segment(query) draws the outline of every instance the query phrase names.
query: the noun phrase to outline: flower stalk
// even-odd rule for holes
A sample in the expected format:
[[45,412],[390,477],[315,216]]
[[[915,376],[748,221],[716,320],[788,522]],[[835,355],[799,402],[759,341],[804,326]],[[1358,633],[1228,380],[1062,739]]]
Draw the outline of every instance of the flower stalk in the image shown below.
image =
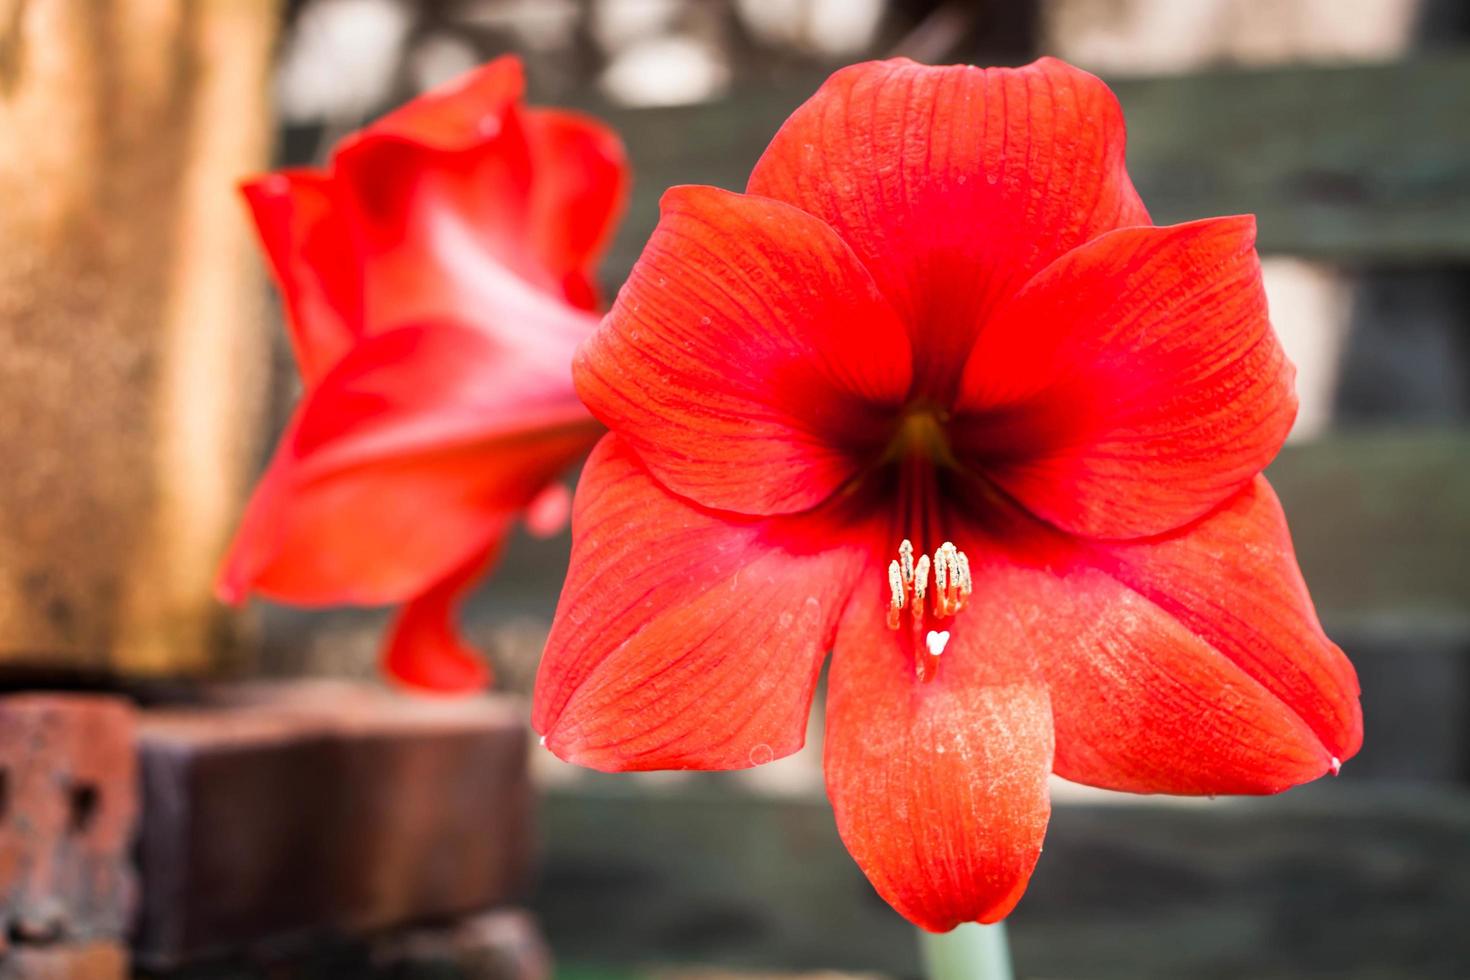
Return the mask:
[[1012,980],[1013,974],[1005,926],[1003,922],[991,925],[965,924],[943,934],[919,930],[921,955],[927,980]]

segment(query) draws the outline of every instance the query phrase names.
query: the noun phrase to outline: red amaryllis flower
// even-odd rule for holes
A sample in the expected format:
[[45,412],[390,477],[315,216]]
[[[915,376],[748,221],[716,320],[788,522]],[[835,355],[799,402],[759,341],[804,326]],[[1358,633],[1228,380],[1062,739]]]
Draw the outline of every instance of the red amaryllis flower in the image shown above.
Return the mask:
[[841,70],[781,128],[741,195],[699,186],[669,191],[658,228],[600,330],[579,349],[577,391],[611,430],[593,453],[576,496],[572,563],[537,685],[534,724],[561,758],[604,770],[747,767],[797,750],[825,652],[832,649],[824,765],[840,836],[883,897],[921,927],[1001,919],[1025,890],[1048,820],[1047,774],[1120,790],[1185,794],[1272,793],[1333,771],[1359,748],[1361,727],[1355,672],[1318,626],[1277,501],[1261,475],[1294,419],[1293,374],[1270,327],[1248,216],[1153,227],[1125,172],[1123,118],[1109,90],[1093,77],[1050,59],[1019,69],[932,68],[897,60]]
[[620,142],[607,128],[576,114],[523,107],[519,61],[505,57],[403,107],[342,143],[325,172],[288,171],[251,180],[243,188],[284,300],[305,394],[246,513],[219,582],[222,596],[237,601],[251,591],[296,604],[406,604],[392,629],[385,657],[388,672],[409,684],[447,691],[484,686],[487,669],[457,638],[450,620],[458,598],[493,560],[513,520],[527,512],[533,528],[557,526],[558,477],[595,442],[601,430],[575,397],[570,372],[571,353],[596,325],[591,271],[624,200],[628,176]]

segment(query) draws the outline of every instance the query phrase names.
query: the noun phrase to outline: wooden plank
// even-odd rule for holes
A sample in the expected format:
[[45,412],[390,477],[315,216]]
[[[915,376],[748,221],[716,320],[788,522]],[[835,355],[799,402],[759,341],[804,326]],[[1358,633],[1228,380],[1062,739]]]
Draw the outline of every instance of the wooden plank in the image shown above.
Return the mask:
[[[522,909],[507,907],[446,921],[440,921],[367,936],[324,935],[307,947],[258,949],[245,956],[213,960],[162,973],[150,971],[146,976],[158,980],[552,980],[553,975],[564,980],[561,969],[553,970],[552,959],[534,919]],[[11,979],[0,964],[0,980]],[[89,978],[58,977],[54,980],[93,980]],[[14,980],[29,980],[28,974]]]
[[[1038,874],[1010,925],[1019,976],[1113,978],[1248,977],[1264,980],[1320,975],[1352,980],[1410,975],[1427,980],[1462,978],[1470,949],[1462,918],[1470,903],[1470,795],[1459,793],[1364,794],[1339,784],[1272,799],[1177,803],[1126,797],[1120,804],[1058,804]],[[707,779],[696,789],[638,794],[624,781],[589,789],[553,791],[543,806],[548,854],[538,906],[550,943],[564,961],[616,967],[651,963],[715,963],[754,969],[848,969],[904,977],[918,976],[914,931],[876,897],[840,847],[827,803],[817,798],[766,798],[718,792]]]
[[1299,67],[1252,71],[1217,71],[1176,78],[1115,81],[1129,124],[1129,168],[1157,223],[1166,223],[1219,214],[1254,213],[1259,218],[1261,250],[1364,264],[1470,261],[1470,70],[1470,54],[1458,53],[1414,58],[1393,64],[1344,67]]
[[0,980],[129,980],[129,965],[127,947],[119,940],[99,941],[84,943],[29,947],[17,946],[0,959]]
[[[1452,53],[1384,65],[1211,72],[1178,77],[1113,80],[1129,126],[1129,170],[1158,223],[1225,214],[1254,213],[1259,217],[1261,251],[1359,263],[1470,262],[1470,82],[1470,53]],[[604,270],[604,281],[613,288],[623,280],[657,219],[657,199],[669,185],[699,182],[741,191],[755,162],[785,118],[820,85],[826,73],[793,72],[767,85],[746,85],[719,102],[689,107],[628,109],[591,101],[583,106],[616,126],[628,144],[636,177],[631,205]]]
[[1286,510],[1304,574],[1325,620],[1344,627],[1382,621],[1386,616],[1430,630],[1453,629],[1463,632],[1470,624],[1470,440],[1470,434],[1452,431],[1382,431],[1340,435],[1286,447],[1267,473]]
[[1470,625],[1435,624],[1416,617],[1381,617],[1379,622],[1325,620],[1326,631],[1351,659],[1361,684],[1366,738],[1361,752],[1344,770],[1345,780],[1379,780],[1395,783],[1432,782],[1470,785],[1470,683]]
[[264,164],[270,131],[268,75],[276,29],[276,3],[266,0],[36,0],[5,4],[0,21],[0,133],[0,238],[6,250],[0,277],[0,451],[8,461],[0,501],[0,663],[164,673],[202,670],[218,652],[224,612],[211,594],[211,580],[246,490],[266,365],[262,292],[247,220],[231,187],[241,175]]
[[146,710],[140,714],[138,749],[144,800],[138,857],[143,892],[134,952],[145,967],[163,969],[209,957],[306,946],[326,936],[348,936],[422,920],[464,915],[512,899],[524,886],[530,863],[530,790],[526,767],[527,732],[520,703],[505,697],[446,702],[399,697],[342,684],[322,683],[235,690],[215,706]]

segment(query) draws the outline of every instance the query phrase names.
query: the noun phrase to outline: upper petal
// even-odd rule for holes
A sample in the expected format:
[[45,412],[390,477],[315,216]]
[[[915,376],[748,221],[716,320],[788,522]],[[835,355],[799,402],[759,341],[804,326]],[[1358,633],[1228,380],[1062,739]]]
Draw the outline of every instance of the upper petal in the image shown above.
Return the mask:
[[953,390],[972,340],[990,308],[1059,255],[1109,229],[1149,222],[1124,168],[1125,134],[1121,112],[1111,92],[1095,77],[1049,58],[1021,68],[928,67],[897,59],[851,66],[836,73],[783,126],[751,174],[748,191],[785,200],[825,220],[854,248],[913,331],[916,371],[928,395],[945,400]]
[[241,192],[249,207],[274,278],[283,296],[293,350],[303,380],[309,385],[315,382],[355,343],[362,326],[362,291],[359,244],[337,185],[329,175],[303,171],[288,171],[266,175],[242,183]]
[[332,158],[331,168],[350,220],[358,230],[362,254],[366,327],[369,332],[425,318],[455,316],[477,323],[476,309],[494,300],[503,280],[563,299],[562,281],[541,263],[532,243],[535,168],[519,101],[521,72],[515,59],[499,59],[417,100],[342,142]]
[[[967,921],[992,922],[1004,917],[1021,897],[1039,855],[1050,809],[1046,781],[1051,768],[1053,737],[1046,687],[1025,669],[1025,653],[1003,647],[1023,643],[1018,632],[994,634],[961,613],[937,674],[926,682],[916,678],[911,638],[886,628],[882,569],[873,564],[867,582],[859,585],[839,630],[828,685],[825,767],[827,787],[842,840],[880,894],[908,919],[929,930],[945,930]],[[994,598],[978,591],[975,599],[984,606]]]
[[253,589],[297,603],[379,603],[403,601],[420,593],[499,538],[507,517],[527,506],[595,440],[598,429],[570,393],[567,378],[532,372],[479,331],[451,324],[421,324],[376,335],[358,345],[306,395],[246,513],[221,577],[221,592],[234,599]]
[[603,770],[744,768],[787,755],[801,747],[812,694],[857,562],[857,553],[836,543],[818,517],[757,520],[707,510],[668,493],[649,474],[619,435],[609,434],[586,464],[576,495],[571,564],[536,683],[533,724],[553,752],[568,761]]
[[904,331],[867,272],[831,228],[795,208],[776,201],[700,187],[682,187],[665,194],[661,220],[601,328],[579,351],[575,372],[579,393],[595,414],[624,437],[663,485],[708,506],[754,514],[790,513],[819,504],[856,471],[855,453],[889,437],[883,420],[904,397],[910,383],[910,356]]
[[578,113],[549,109],[528,109],[522,114],[535,172],[531,206],[531,245],[553,277],[560,278],[567,300],[584,309],[595,309],[599,303],[591,272],[604,251],[625,205],[629,184],[629,170],[624,147],[616,133],[596,120]]
[[521,68],[514,58],[497,60],[415,100],[342,142],[327,173],[296,171],[267,175],[243,186],[286,301],[298,358],[307,381],[315,383],[358,338],[426,319],[455,318],[486,330],[508,347],[519,348],[541,367],[564,365],[594,323],[583,311],[594,305],[589,270],[622,204],[627,171],[618,138],[591,119],[553,112],[521,110]]
[[514,110],[524,94],[524,73],[518,57],[506,55],[470,70],[422,94],[367,126],[354,138],[355,142],[397,142],[450,152],[473,148],[497,137],[506,115]]
[[1164,228],[1128,228],[1105,234],[1051,263],[986,322],[965,369],[956,427],[958,450],[1034,513],[1069,531],[1096,537],[1133,537],[1164,532],[1201,516],[1247,484],[1274,457],[1294,420],[1293,372],[1269,323],[1254,242],[1253,218],[1217,218]]

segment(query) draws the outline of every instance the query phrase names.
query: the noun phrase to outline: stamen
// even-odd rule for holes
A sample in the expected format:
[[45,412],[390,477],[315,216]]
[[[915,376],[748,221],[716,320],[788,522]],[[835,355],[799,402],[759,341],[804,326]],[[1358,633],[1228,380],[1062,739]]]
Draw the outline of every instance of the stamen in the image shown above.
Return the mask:
[[968,557],[950,542],[944,542],[931,556],[921,555],[915,563],[912,541],[904,538],[898,549],[899,558],[890,562],[887,570],[890,599],[887,617],[888,628],[896,630],[901,626],[903,610],[908,609],[916,629],[921,627],[925,616],[925,601],[929,594],[931,570],[933,574],[933,617],[940,619],[952,617],[964,608],[972,591],[972,581]]
[[953,616],[963,609],[972,591],[972,580],[967,556],[947,540],[936,550],[933,561],[936,587],[934,601],[935,613],[940,619]]
[[899,561],[895,560],[889,563],[888,574],[890,593],[890,605],[887,618],[888,628],[897,630],[900,622],[900,615],[906,603],[906,594]]

